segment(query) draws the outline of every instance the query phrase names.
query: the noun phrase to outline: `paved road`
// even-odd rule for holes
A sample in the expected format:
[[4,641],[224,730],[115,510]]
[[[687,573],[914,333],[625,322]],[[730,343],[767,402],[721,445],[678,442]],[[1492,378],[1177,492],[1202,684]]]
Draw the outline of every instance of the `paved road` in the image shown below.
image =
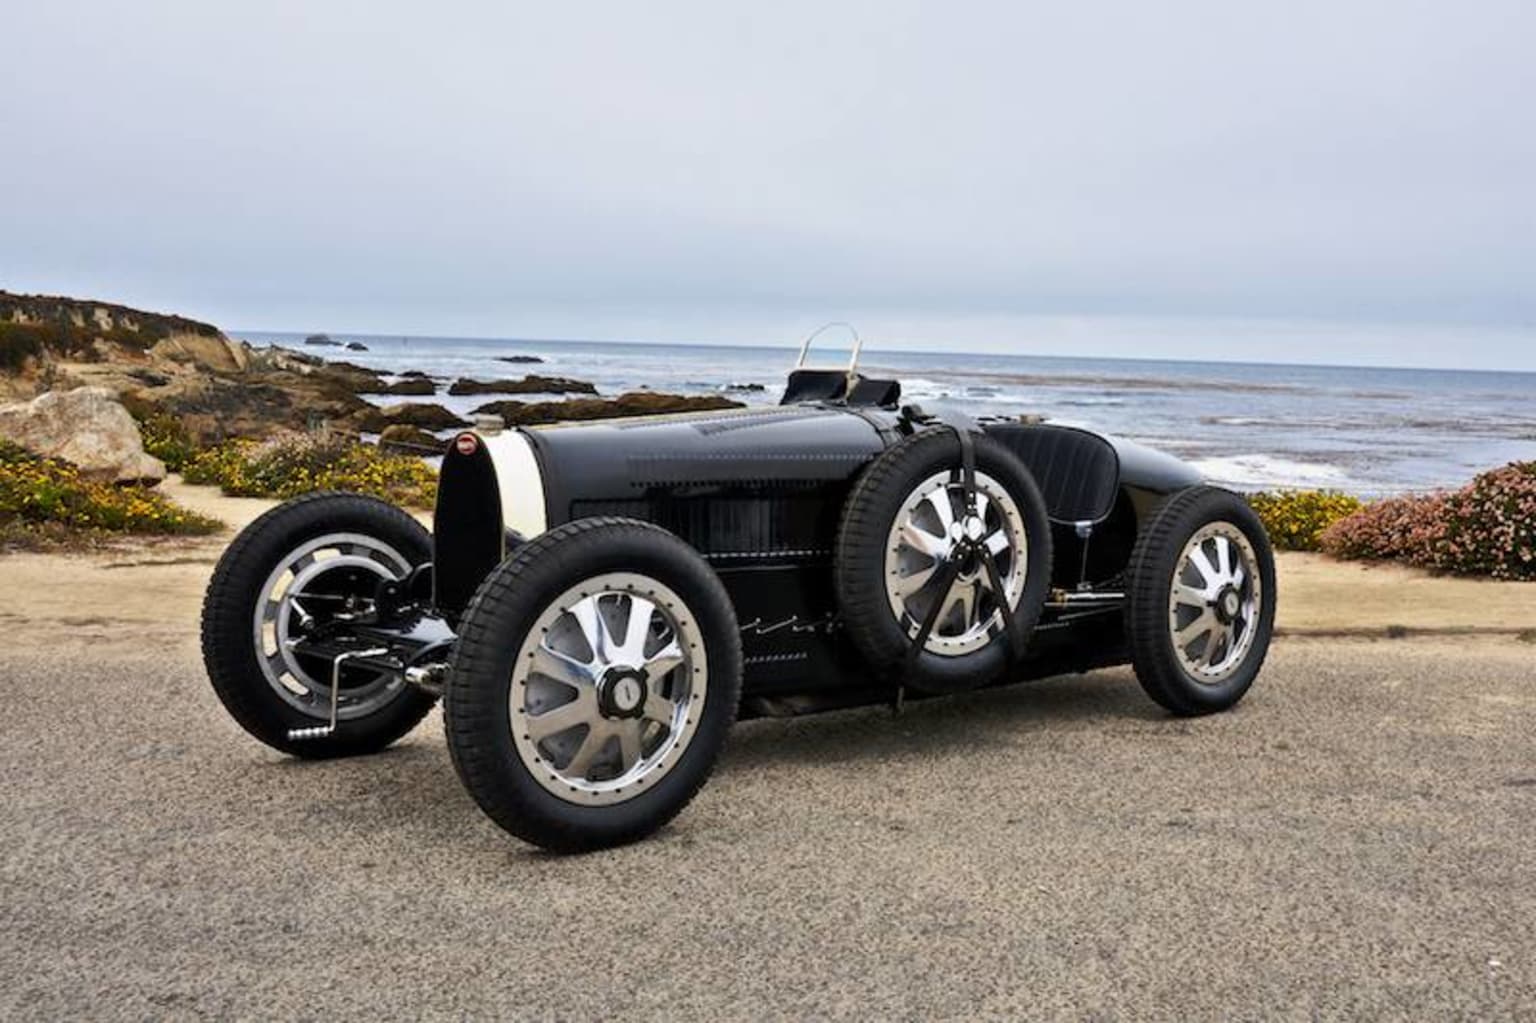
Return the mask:
[[287,761],[250,742],[222,717],[185,638],[150,650],[86,644],[0,653],[0,1015],[20,1018],[209,1016],[742,1017],[1526,1016],[1536,1013],[1536,650],[1512,639],[1471,643],[1284,641],[1252,695],[1235,713],[1189,723],[1160,716],[1122,671],[915,706],[899,719],[877,710],[741,726],[718,774],[689,811],[655,840],[613,852],[559,859],[515,843],[482,818],[456,783],[435,716],[393,753],[318,766]]

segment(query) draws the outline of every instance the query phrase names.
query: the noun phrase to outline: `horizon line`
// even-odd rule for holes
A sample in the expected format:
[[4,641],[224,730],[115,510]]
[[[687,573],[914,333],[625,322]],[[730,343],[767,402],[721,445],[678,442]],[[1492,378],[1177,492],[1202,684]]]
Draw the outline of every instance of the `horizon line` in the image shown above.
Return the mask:
[[[919,348],[883,349],[888,353],[932,356],[959,355],[1070,361],[1075,360],[1135,363],[1170,363],[1196,365],[1354,370],[1402,370],[1418,372],[1442,372],[1536,376],[1536,369],[1489,368],[1416,364],[1385,364],[1255,360],[1167,356],[1070,355],[980,350],[969,348],[941,351]],[[381,333],[375,332],[336,331],[342,337],[434,341],[502,342],[528,344],[575,345],[587,344],[663,348],[673,347],[796,352],[800,343],[774,344],[686,341],[660,341],[630,338],[565,338]],[[241,328],[226,330],[226,335],[236,337],[241,334],[285,335],[302,338],[319,334],[334,336],[328,331]],[[871,350],[866,344],[862,351],[866,356]]]

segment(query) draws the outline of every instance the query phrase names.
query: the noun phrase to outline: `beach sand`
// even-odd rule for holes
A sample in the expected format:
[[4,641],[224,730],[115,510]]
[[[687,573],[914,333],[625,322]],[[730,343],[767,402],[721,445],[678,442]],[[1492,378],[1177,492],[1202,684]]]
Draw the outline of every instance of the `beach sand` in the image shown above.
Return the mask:
[[[227,536],[84,556],[0,556],[0,618],[8,635],[0,680],[0,1018],[990,1018],[1529,1017],[1536,1012],[1536,755],[1536,646],[1511,636],[1307,637],[1302,629],[1536,625],[1536,587],[1433,579],[1416,572],[1282,557],[1283,637],[1251,694],[1231,713],[1184,721],[1158,711],[1125,668],[924,702],[895,717],[884,708],[738,725],[712,781],[683,815],[648,842],[586,857],[551,857],[514,841],[480,815],[453,775],[437,713],[387,754],[322,764],[291,761],[248,739],[220,708],[202,674],[196,636],[200,592]],[[176,497],[238,525],[268,506],[170,484]]]

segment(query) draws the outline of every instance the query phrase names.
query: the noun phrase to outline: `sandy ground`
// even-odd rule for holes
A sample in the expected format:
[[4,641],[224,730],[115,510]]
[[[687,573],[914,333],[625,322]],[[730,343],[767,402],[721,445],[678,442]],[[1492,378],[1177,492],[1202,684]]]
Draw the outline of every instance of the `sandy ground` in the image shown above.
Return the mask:
[[[0,619],[8,628],[0,675],[0,1017],[23,1018],[423,1016],[567,1018],[1044,1017],[1527,1017],[1536,1014],[1536,647],[1511,636],[1281,639],[1251,696],[1233,713],[1187,722],[1160,714],[1124,669],[924,703],[897,717],[878,709],[739,726],[716,776],[689,810],[655,839],[619,851],[557,859],[516,843],[480,816],[453,776],[436,714],[391,753],[347,762],[296,764],[250,741],[224,714],[203,679],[195,639],[199,594],[223,539],[75,557],[0,557]],[[1536,587],[1470,583],[1286,557],[1282,568],[1283,620],[1295,629],[1460,624],[1536,628]],[[266,506],[189,491],[182,497],[238,523]]]
[[[187,621],[195,618],[208,575],[229,537],[224,535],[198,540],[156,540],[88,556],[14,555],[0,556],[0,624],[21,629],[24,641],[73,644],[109,639],[162,641],[185,635]],[[1399,566],[1340,563],[1318,555],[1283,553],[1278,556],[1280,601],[1277,626],[1288,634],[1384,634],[1388,629],[1447,634],[1483,631],[1513,636],[1536,628],[1536,585],[1438,577]],[[238,530],[273,505],[267,500],[223,497],[214,488],[187,485],[172,477],[161,489],[180,503],[218,518]]]

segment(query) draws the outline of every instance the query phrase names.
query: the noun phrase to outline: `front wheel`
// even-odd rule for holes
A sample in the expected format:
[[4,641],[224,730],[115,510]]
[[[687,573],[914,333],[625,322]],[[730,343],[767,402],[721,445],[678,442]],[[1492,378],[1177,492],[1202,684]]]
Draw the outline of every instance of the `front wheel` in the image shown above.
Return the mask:
[[279,751],[306,758],[324,758],[377,752],[406,734],[430,711],[434,698],[406,684],[396,673],[371,670],[361,664],[344,666],[339,677],[337,728],[329,735],[305,739],[290,734],[327,725],[332,693],[332,660],[308,651],[298,640],[326,629],[338,615],[370,607],[381,582],[404,580],[415,567],[431,560],[431,540],[426,530],[406,513],[382,501],[355,494],[317,493],[295,499],[266,512],[238,535],[217,563],[204,600],[201,638],[205,665],[216,694],[234,719],[251,735]]
[[557,851],[577,851],[615,845],[644,837],[676,816],[704,784],[736,715],[742,672],[739,633],[729,596],[703,558],[682,540],[654,525],[623,518],[576,520],[522,546],[486,578],[465,614],[445,691],[446,736],[456,771],[475,801],[499,826],[528,842]]
[[1200,485],[1177,493],[1158,507],[1138,538],[1130,563],[1126,623],[1134,670],[1147,695],[1173,714],[1192,716],[1224,710],[1237,703],[1253,683],[1265,659],[1272,634],[1276,604],[1276,582],[1273,552],[1263,525],[1246,501],[1229,491]]

